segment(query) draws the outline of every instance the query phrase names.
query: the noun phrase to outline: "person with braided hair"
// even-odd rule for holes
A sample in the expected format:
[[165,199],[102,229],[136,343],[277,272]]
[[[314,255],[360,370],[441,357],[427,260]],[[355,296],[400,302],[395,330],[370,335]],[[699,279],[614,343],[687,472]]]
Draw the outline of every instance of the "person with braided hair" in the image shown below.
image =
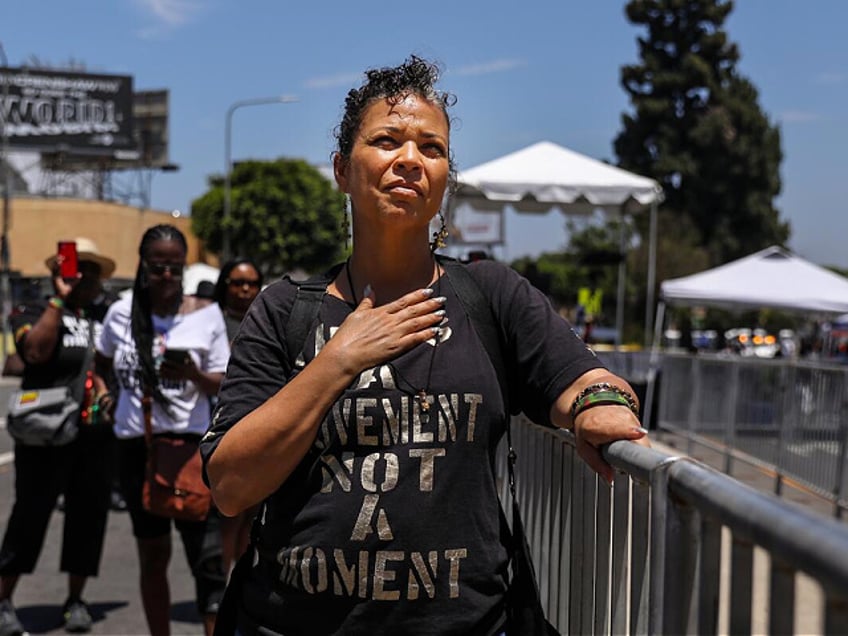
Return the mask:
[[[132,523],[139,556],[141,596],[150,633],[157,636],[170,634],[169,614],[170,601],[167,571],[171,553],[171,521],[179,531],[195,581],[198,609],[203,618],[206,634],[212,634],[216,611],[226,582],[220,555],[220,533],[215,514],[202,521],[174,520],[152,514],[142,507],[142,494],[147,456],[143,401],[152,399],[152,435],[178,436],[196,444],[207,428],[210,418],[209,397],[217,393],[230,353],[224,318],[217,304],[204,304],[182,291],[182,275],[186,263],[187,247],[185,236],[173,225],[161,224],[147,229],[140,243],[138,264],[132,295],[111,305],[97,343],[96,368],[101,376],[113,371],[120,389],[114,409],[114,428],[119,450],[119,478]],[[167,349],[184,350],[187,354],[179,361],[164,356]]]

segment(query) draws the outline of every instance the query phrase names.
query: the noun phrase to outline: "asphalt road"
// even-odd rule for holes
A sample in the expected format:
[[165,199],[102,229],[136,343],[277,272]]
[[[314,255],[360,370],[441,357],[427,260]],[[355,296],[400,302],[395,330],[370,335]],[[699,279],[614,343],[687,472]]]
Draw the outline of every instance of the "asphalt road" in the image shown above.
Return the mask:
[[[142,607],[138,585],[138,562],[128,514],[124,512],[110,512],[100,575],[88,582],[84,597],[90,605],[94,621],[92,634],[131,635],[148,633]],[[30,634],[65,634],[60,610],[67,596],[67,576],[59,572],[59,565],[62,534],[63,514],[57,510],[52,517],[45,544],[35,571],[32,575],[22,577],[13,598],[20,620]],[[174,635],[203,635],[203,627],[194,604],[194,587],[178,534],[172,531],[173,554],[169,571],[171,590],[171,630]],[[0,527],[5,528],[14,498],[14,473],[12,449],[13,445],[3,422],[0,426]]]

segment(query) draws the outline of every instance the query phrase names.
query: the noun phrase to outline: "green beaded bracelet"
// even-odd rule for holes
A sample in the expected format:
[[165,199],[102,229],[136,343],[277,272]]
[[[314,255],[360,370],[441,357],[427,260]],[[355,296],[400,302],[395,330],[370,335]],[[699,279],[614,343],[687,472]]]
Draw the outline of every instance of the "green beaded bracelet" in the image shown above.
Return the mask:
[[639,418],[639,408],[633,396],[627,391],[609,383],[598,383],[589,386],[583,389],[574,401],[571,408],[571,415],[572,421],[583,411],[595,406],[604,405],[620,405],[627,406],[636,417]]

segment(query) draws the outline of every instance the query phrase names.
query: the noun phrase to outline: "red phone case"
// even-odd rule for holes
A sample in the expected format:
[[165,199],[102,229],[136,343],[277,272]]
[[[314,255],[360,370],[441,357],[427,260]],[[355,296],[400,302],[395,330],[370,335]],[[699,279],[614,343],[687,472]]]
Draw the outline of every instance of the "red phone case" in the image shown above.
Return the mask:
[[60,276],[63,278],[76,278],[78,270],[78,259],[76,242],[70,241],[60,241],[58,244],[57,253],[63,257],[60,264]]

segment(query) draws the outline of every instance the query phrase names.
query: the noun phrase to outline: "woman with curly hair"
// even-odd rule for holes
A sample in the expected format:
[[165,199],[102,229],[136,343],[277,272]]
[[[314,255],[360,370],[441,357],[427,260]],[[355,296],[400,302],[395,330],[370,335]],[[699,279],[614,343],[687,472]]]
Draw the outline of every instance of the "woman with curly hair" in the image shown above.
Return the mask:
[[[465,269],[484,297],[500,330],[503,357],[509,370],[508,402],[493,364],[457,291],[459,273],[433,253],[444,234],[438,231],[431,245],[430,222],[438,215],[452,176],[449,107],[453,97],[436,89],[437,67],[413,56],[400,66],[367,71],[364,85],[348,93],[334,157],[335,180],[351,201],[354,247],[349,259],[328,272],[326,290],[303,343],[293,342],[291,317],[298,308],[299,285],[285,279],[266,288],[252,304],[236,340],[212,425],[201,445],[214,498],[223,513],[233,514],[261,502],[252,548],[231,579],[237,606],[237,631],[242,634],[501,634],[507,631],[509,536],[502,521],[494,468],[496,451],[511,411],[524,410],[537,421],[575,429],[580,454],[604,476],[613,476],[597,448],[616,439],[640,440],[646,435],[633,411],[632,391],[625,381],[608,372],[529,282],[498,262],[478,261]],[[589,408],[571,406],[603,385],[607,396]]]

